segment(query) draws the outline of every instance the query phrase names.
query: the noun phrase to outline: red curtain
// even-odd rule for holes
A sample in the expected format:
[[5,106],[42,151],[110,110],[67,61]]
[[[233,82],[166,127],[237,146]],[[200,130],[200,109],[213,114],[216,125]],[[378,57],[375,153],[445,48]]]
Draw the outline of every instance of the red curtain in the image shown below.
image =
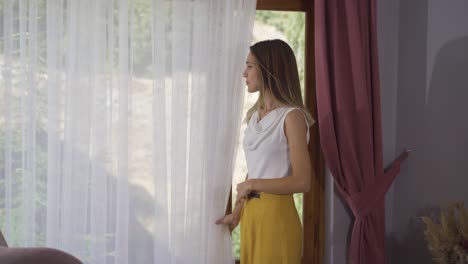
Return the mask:
[[401,163],[408,155],[406,151],[384,170],[383,166],[380,98],[376,22],[376,0],[315,0],[315,44],[317,100],[319,128],[322,148],[327,165],[333,175],[335,183],[355,216],[350,247],[350,261],[354,264],[378,264],[386,262],[385,249],[385,194],[399,171]]

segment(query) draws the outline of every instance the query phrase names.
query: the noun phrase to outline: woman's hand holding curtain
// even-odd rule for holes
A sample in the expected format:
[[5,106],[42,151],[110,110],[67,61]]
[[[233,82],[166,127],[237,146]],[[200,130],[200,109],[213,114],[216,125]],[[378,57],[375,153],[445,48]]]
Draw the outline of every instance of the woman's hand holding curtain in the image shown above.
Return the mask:
[[241,199],[236,201],[235,207],[232,213],[228,214],[221,218],[216,221],[217,226],[218,225],[223,224],[228,226],[231,232],[232,232],[239,223],[240,221],[242,208],[244,203],[245,199]]

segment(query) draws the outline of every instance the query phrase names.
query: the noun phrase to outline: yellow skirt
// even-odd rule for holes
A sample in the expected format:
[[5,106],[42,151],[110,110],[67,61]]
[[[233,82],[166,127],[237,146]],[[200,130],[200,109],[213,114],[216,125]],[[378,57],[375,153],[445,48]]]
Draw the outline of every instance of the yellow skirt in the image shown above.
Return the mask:
[[276,195],[261,193],[259,198],[251,198],[245,204],[242,213],[240,226],[241,224],[240,264],[300,264],[302,255],[302,228],[298,214],[294,204],[293,195]]

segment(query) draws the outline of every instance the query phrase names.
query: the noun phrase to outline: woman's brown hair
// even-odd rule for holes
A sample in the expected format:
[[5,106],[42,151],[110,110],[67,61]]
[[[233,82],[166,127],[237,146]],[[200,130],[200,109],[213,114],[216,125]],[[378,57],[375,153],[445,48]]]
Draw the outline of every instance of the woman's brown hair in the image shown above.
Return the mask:
[[251,119],[252,115],[257,111],[264,108],[263,101],[265,92],[271,94],[279,105],[296,107],[301,109],[305,116],[309,125],[312,125],[314,122],[309,112],[304,106],[301,93],[299,77],[297,65],[294,53],[289,45],[285,42],[277,39],[258,42],[250,47],[250,52],[256,59],[260,70],[258,73],[260,85],[259,90],[259,96],[257,102],[248,111],[246,117],[247,122]]

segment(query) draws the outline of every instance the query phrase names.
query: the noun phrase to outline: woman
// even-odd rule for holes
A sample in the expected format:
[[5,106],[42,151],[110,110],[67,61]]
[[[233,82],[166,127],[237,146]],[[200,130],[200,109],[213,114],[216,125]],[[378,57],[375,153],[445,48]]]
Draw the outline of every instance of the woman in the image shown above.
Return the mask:
[[246,118],[248,125],[245,131],[244,146],[248,170],[248,174],[245,181],[237,185],[237,197],[236,205],[232,213],[218,220],[216,224],[227,224],[231,230],[241,221],[241,264],[250,264],[274,263],[283,264],[300,264],[302,254],[302,227],[294,205],[293,194],[309,191],[312,171],[307,146],[309,138],[308,129],[314,122],[302,102],[297,66],[293,51],[283,40],[268,40],[257,43],[251,47],[247,59],[244,74],[249,93],[259,92],[258,100],[248,112]]

